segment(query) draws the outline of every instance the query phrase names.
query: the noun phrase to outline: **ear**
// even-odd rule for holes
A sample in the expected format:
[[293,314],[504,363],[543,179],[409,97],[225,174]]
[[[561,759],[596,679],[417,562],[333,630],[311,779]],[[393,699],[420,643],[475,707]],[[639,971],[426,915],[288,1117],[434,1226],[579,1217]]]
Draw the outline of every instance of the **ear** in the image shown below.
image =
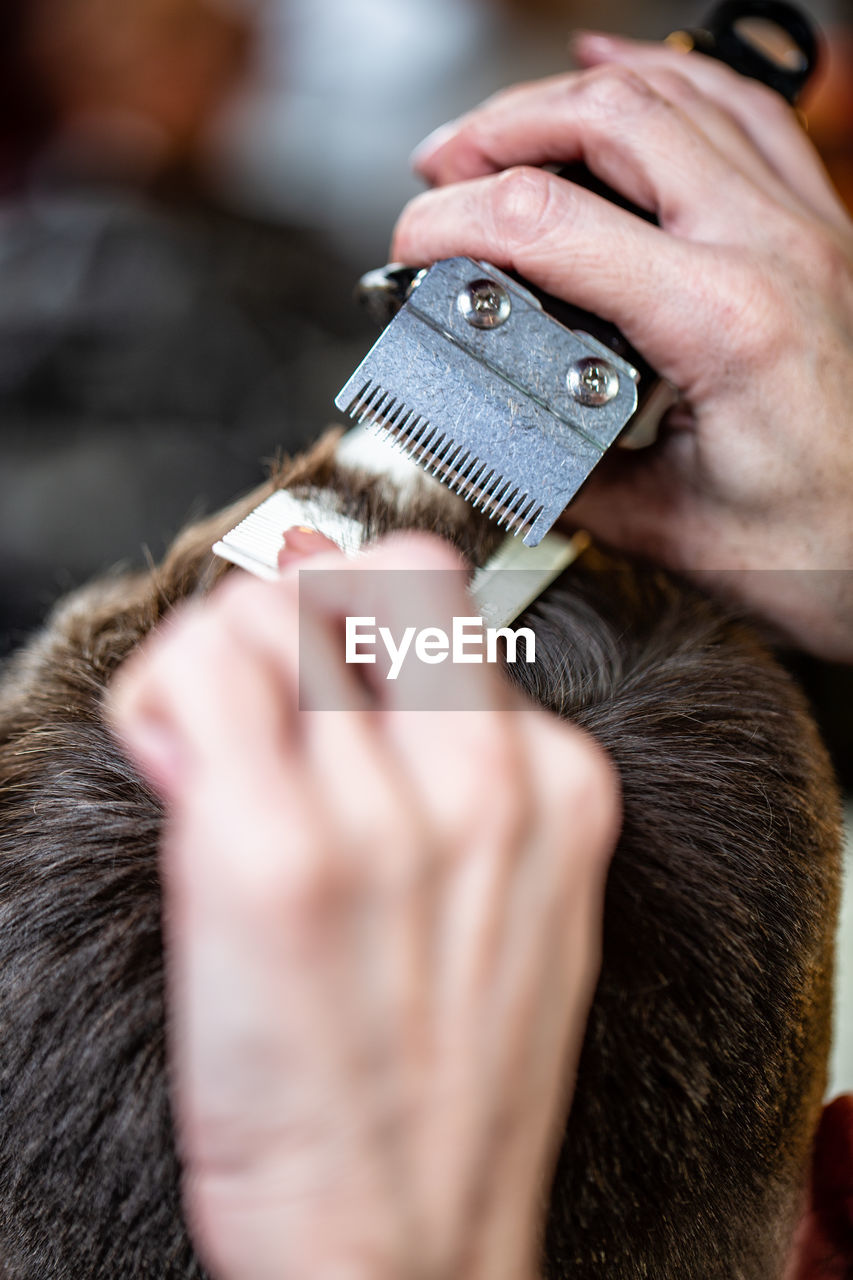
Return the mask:
[[848,1280],[853,1273],[853,1095],[843,1095],[824,1109],[813,1149],[810,1193],[796,1233],[794,1248],[785,1280]]

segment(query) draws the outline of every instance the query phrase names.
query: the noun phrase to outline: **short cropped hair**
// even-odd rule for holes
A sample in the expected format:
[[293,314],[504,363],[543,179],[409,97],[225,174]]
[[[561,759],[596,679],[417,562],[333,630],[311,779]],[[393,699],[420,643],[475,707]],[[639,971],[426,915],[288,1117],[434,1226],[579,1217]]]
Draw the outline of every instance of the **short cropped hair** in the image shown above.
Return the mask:
[[[804,1189],[826,1076],[840,849],[840,803],[827,758],[801,694],[749,627],[664,573],[592,552],[567,571],[522,618],[537,636],[535,667],[519,664],[510,672],[542,706],[588,730],[608,752],[620,775],[625,819],[607,884],[602,968],[550,1196],[542,1248],[546,1280],[770,1280],[781,1275]],[[379,480],[337,469],[332,439],[277,473],[267,490],[184,534],[157,571],[106,581],[69,598],[6,670],[0,694],[0,1268],[4,1280],[194,1280],[204,1274],[184,1225],[169,1097],[158,866],[162,805],[123,755],[104,722],[104,693],[117,666],[177,603],[212,586],[225,570],[207,554],[210,544],[275,485],[328,487],[373,536],[400,527],[435,529],[480,563],[496,540],[492,527],[464,507],[424,498],[399,506]]]

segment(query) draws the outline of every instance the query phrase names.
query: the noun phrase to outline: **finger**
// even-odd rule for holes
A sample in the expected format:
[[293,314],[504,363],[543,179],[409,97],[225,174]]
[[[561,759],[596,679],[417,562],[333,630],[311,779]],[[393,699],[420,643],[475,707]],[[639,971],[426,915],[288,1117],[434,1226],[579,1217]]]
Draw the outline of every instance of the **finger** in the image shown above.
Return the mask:
[[598,176],[642,207],[656,212],[662,225],[685,235],[705,236],[732,225],[732,207],[740,211],[734,227],[743,226],[744,207],[756,204],[750,179],[736,170],[689,118],[656,90],[649,80],[622,66],[605,65],[592,71],[561,76],[501,93],[457,123],[451,134],[418,163],[422,173],[432,184],[443,185],[499,171],[514,165],[582,160]]
[[[453,653],[445,664],[429,668],[426,680],[416,664],[406,683],[389,681],[382,700],[382,728],[394,756],[404,769],[443,864],[465,880],[452,890],[466,917],[466,925],[455,930],[452,921],[445,919],[446,960],[454,933],[463,940],[462,964],[448,963],[454,980],[461,983],[466,975],[473,983],[486,972],[501,920],[501,906],[519,847],[523,844],[530,785],[515,726],[517,701],[495,662],[455,662]],[[437,628],[452,636],[455,618],[471,619],[475,615],[456,553],[435,540],[405,536],[387,540],[377,561],[384,567],[384,577],[377,580],[376,613],[396,632],[413,623]],[[396,585],[403,569],[404,591]],[[452,892],[445,883],[445,898]]]
[[[537,920],[543,930],[552,929],[569,956],[577,944],[579,953],[561,975],[584,988],[581,999],[591,996],[598,960],[596,941],[600,930],[604,883],[622,817],[618,778],[612,762],[590,736],[553,714],[531,707],[518,714],[517,723],[533,791],[533,815],[528,825],[529,857],[519,861],[514,902],[507,929],[508,954],[513,940],[518,941],[518,955],[535,963],[536,951],[523,943],[530,938],[532,920]],[[518,961],[509,979],[533,986],[541,976]],[[580,944],[577,931],[589,928],[588,941]],[[556,963],[558,954],[547,958]],[[523,1004],[517,1014],[524,1016]]]
[[[399,643],[407,632],[419,633],[428,628],[443,632],[449,642],[445,661],[425,664],[412,644],[395,678],[390,668],[370,667],[384,737],[408,779],[431,830],[449,847],[454,841],[479,840],[478,829],[491,831],[499,806],[475,795],[479,778],[486,789],[493,788],[507,750],[505,719],[515,700],[497,665],[487,661],[455,662],[451,651],[455,619],[472,619],[476,613],[466,589],[467,576],[456,553],[437,539],[416,535],[398,535],[384,541],[357,562],[357,571],[346,573],[344,582],[333,582],[324,574],[310,574],[312,599],[318,607],[367,613]],[[471,644],[470,656],[488,657],[481,645]],[[471,631],[476,640],[478,629],[471,623]]]
[[108,702],[110,718],[141,768],[167,800],[176,802],[200,775],[213,772],[231,790],[252,794],[259,786],[275,784],[274,766],[290,753],[293,707],[270,695],[269,681],[204,607],[190,607],[177,616],[164,632],[152,638],[118,676]]
[[[514,798],[523,781],[500,717],[506,717],[507,689],[495,670],[481,664],[419,668],[417,655],[411,655],[395,679],[374,667],[373,689],[380,715],[370,723],[382,739],[367,746],[385,777],[376,779],[379,808],[367,804],[377,843],[384,829],[386,855],[391,861],[385,881],[396,886],[398,908],[381,949],[389,970],[385,983],[414,1063],[430,1022],[423,979],[436,965],[437,928],[442,955],[455,928],[444,907],[450,892],[443,868],[457,857],[467,885],[454,887],[467,905],[466,922],[455,934],[465,957],[479,974],[495,941],[507,868],[505,853],[520,833]],[[466,590],[467,576],[455,551],[432,537],[399,535],[384,540],[339,575],[309,572],[310,589],[302,598],[334,619],[347,612],[370,616],[398,640],[410,629],[438,628],[451,636],[454,617],[468,617],[474,612]],[[371,789],[360,770],[358,778],[340,779],[353,793],[346,803],[366,805]],[[407,811],[405,819],[395,807],[402,800]],[[348,748],[361,753],[362,747],[353,739]],[[492,767],[499,757],[506,775]],[[464,980],[457,965],[454,979]]]
[[[243,646],[256,652],[275,670],[281,686],[293,688],[296,677],[296,643],[300,646],[300,712],[295,732],[307,745],[315,775],[326,778],[341,761],[357,760],[372,772],[378,793],[389,785],[379,777],[388,764],[376,743],[373,707],[387,714],[428,706],[429,737],[438,722],[432,711],[440,706],[455,714],[460,706],[490,709],[505,705],[510,693],[494,668],[484,664],[458,666],[449,660],[441,669],[441,681],[424,683],[423,671],[433,676],[438,668],[421,665],[417,657],[391,680],[377,664],[372,668],[371,698],[353,674],[366,668],[347,666],[341,626],[347,615],[368,615],[402,647],[403,634],[435,626],[452,635],[454,616],[469,617],[474,611],[465,589],[467,576],[456,553],[436,539],[406,536],[388,539],[354,562],[320,555],[299,572],[298,597],[293,574],[275,588],[242,579],[226,584],[220,593],[221,611],[228,627]],[[457,759],[445,784],[441,784],[449,751],[425,749],[424,735],[401,734],[393,749],[404,774],[430,784],[429,795],[459,790]],[[341,784],[340,807],[348,813],[340,828],[365,831],[370,817],[364,796],[348,777]],[[418,796],[414,794],[410,809],[416,813]]]
[[[502,1043],[514,1054],[502,1064],[510,1077],[528,1082],[531,1097],[551,1095],[557,1099],[574,1070],[599,969],[605,881],[621,823],[621,802],[618,776],[612,762],[587,734],[534,707],[518,718],[533,785],[536,820],[531,824],[529,857],[520,861],[506,927],[506,955],[513,963],[494,974],[494,992],[501,1005],[501,1021],[506,1028],[516,1027],[516,1035],[507,1034]],[[527,1026],[534,991],[544,992],[552,989],[551,1015]],[[533,941],[532,920],[547,942],[537,947]]]
[[[251,609],[235,608],[233,625],[241,632],[251,629],[254,645],[263,646],[283,681],[299,688],[299,710],[296,715],[298,749],[315,824],[322,827],[327,860],[336,871],[338,888],[352,895],[348,939],[341,934],[332,945],[351,976],[358,966],[359,984],[331,1001],[355,1030],[344,1040],[358,1054],[362,1045],[370,1045],[371,1078],[378,1089],[384,1065],[393,1062],[415,1066],[425,1014],[423,978],[426,971],[431,903],[420,870],[431,831],[407,777],[377,724],[374,699],[346,662],[336,591],[334,607],[325,611],[299,583],[299,592],[276,592],[275,607],[253,616]],[[314,571],[339,587],[362,577],[338,557],[318,557],[316,562],[327,566]],[[291,638],[290,645],[282,646],[282,634]],[[298,654],[293,641],[298,631]]]
[[[557,1013],[557,1023],[547,1020],[537,1028],[543,1040],[535,1044],[536,1027],[525,1035],[507,1036],[504,1044],[526,1050],[528,1071],[541,1072],[555,1084],[566,1072],[565,1054],[569,1038],[573,1055],[579,1051],[585,1016],[598,974],[605,881],[621,823],[621,800],[618,776],[612,762],[590,736],[550,714],[533,707],[518,719],[533,782],[536,818],[530,825],[531,851],[526,862],[519,862],[516,888],[507,925],[507,957],[515,947],[516,958],[511,969],[495,975],[496,995],[503,982],[504,1020],[523,1019],[529,1014],[530,994],[552,977],[565,994],[552,1007]],[[532,944],[532,920],[552,944],[538,949]],[[574,1014],[567,1006],[575,1000]],[[561,1044],[548,1039],[556,1034]]]
[[[664,100],[676,106],[705,137],[730,166],[734,165],[775,199],[801,212],[802,202],[780,178],[737,120],[698,88],[689,77],[672,66],[652,66],[642,70],[642,77]],[[481,113],[489,108],[488,102],[485,107],[437,131],[415,152],[415,163],[424,176],[437,185],[498,170],[506,165],[488,159],[492,151],[500,151],[500,138],[497,149],[491,137],[477,137]],[[535,154],[534,145],[519,140],[512,163],[518,163]],[[558,149],[563,156],[566,148],[546,147],[542,155],[542,163],[552,159],[549,150]],[[489,125],[485,133],[493,135],[500,125],[496,117]],[[521,91],[515,90],[506,95],[506,107],[511,108],[512,96]],[[568,78],[561,76],[553,79],[554,86],[564,85]],[[466,136],[469,143],[475,139],[480,145],[466,145]]]
[[[396,1062],[412,1076],[422,1068],[432,1009],[427,980],[434,962],[436,886],[431,860],[442,839],[407,766],[408,756],[378,723],[374,710],[344,710],[308,711],[299,714],[299,739],[335,850],[334,860],[373,876],[374,893],[364,896],[359,915],[361,936],[352,938],[358,949],[361,976],[372,999],[359,1006],[358,1019],[372,1046],[372,1078],[382,1080],[383,1062]],[[298,609],[302,655],[310,633],[312,658],[309,681],[323,682],[323,665],[344,664],[339,625],[347,612],[362,616],[369,612],[399,634],[396,618],[406,613],[403,596],[420,602],[424,589],[417,569],[427,567],[427,576],[448,574],[455,586],[462,575],[457,555],[430,539],[426,547],[398,546],[390,540],[351,563],[320,556],[300,572]],[[275,650],[278,635],[295,628],[285,615],[296,607],[294,592],[276,593],[276,607],[253,616],[254,603],[234,596],[231,625],[263,637],[263,643]],[[410,744],[421,769],[430,767],[429,749],[421,739]],[[427,607],[424,619],[444,621],[444,616]],[[290,668],[293,655],[276,659]]]
[[294,731],[301,735],[304,714],[312,709],[357,710],[366,708],[370,702],[367,690],[356,678],[355,669],[345,665],[343,644],[312,608],[303,607],[303,586],[307,563],[326,569],[334,581],[345,580],[347,561],[336,548],[330,553],[320,552],[309,557],[303,554],[287,568],[280,583],[260,583],[244,575],[235,575],[220,588],[217,599],[221,620],[243,647],[267,666],[282,699],[295,710]]
[[277,556],[278,568],[282,571],[320,554],[343,554],[333,541],[318,531],[305,526],[296,526],[283,531],[283,545]]
[[632,68],[641,75],[656,69],[673,70],[691,82],[702,93],[723,106],[749,137],[756,149],[788,188],[808,207],[838,226],[849,226],[847,214],[815,149],[802,129],[797,114],[777,92],[753,79],[740,74],[720,61],[695,53],[688,55],[673,47],[656,43],[645,43],[593,32],[580,32],[574,38],[573,49],[576,58],[585,67],[616,64]]
[[689,245],[589,192],[539,169],[523,167],[424,193],[406,206],[395,230],[391,256],[416,266],[463,254],[515,270],[536,285],[616,323],[653,365],[688,395],[697,371],[708,363],[707,335],[718,330],[716,287],[718,267],[713,247]]
[[[329,574],[319,560],[300,572],[301,597],[343,623],[348,616],[365,615],[373,632],[369,655],[378,660],[361,665],[379,704],[386,709],[418,706],[451,708],[490,705],[503,687],[483,664],[460,666],[449,659],[449,653],[433,662],[423,658],[416,642],[417,634],[428,627],[441,629],[450,637],[454,616],[473,616],[476,612],[467,594],[468,572],[457,553],[441,539],[420,534],[398,534],[381,540],[372,549],[346,564],[340,574]],[[381,627],[387,634],[383,637],[377,636]],[[441,676],[438,681],[430,679],[430,674]]]
[[[182,1012],[181,1081],[186,1093],[183,1121],[198,1135],[193,1149],[204,1170],[238,1168],[243,1148],[260,1164],[268,1147],[275,1151],[277,1110],[296,1043],[288,1040],[290,1029],[300,1027],[308,1042],[329,1045],[328,1074],[349,1071],[351,1064],[334,1053],[342,1011],[363,1023],[361,1011],[343,997],[353,956],[352,866],[342,854],[351,812],[341,818],[336,783],[353,769],[353,758],[366,785],[373,781],[364,741],[337,737],[339,745],[358,754],[342,757],[315,745],[296,709],[296,584],[262,584],[236,579],[173,631],[144,674],[146,683],[139,696],[180,736],[190,765],[171,803],[164,867],[174,1001]],[[266,730],[284,718],[290,732],[284,740]]]
[[[169,822],[163,847],[163,873],[176,1072],[184,1144],[195,1179],[244,1183],[285,1157],[297,1125],[312,1127],[324,1118],[312,1105],[341,1097],[341,1079],[350,1066],[340,1051],[341,1019],[355,1013],[345,995],[353,953],[347,909],[349,889],[320,820],[323,797],[313,790],[310,777],[284,772],[275,791],[259,791],[250,806],[236,804],[212,774],[195,787]],[[309,1089],[296,1070],[307,1044],[316,1047]],[[292,1088],[299,1091],[298,1115],[294,1118]]]
[[669,66],[650,66],[642,70],[641,75],[662,97],[677,107],[708,140],[717,152],[775,200],[799,213],[803,213],[803,203],[772,166],[734,115],[700,89],[689,76],[681,74],[682,61],[678,70]]
[[404,775],[377,730],[374,699],[357,674],[361,667],[348,665],[341,616],[348,610],[363,610],[365,575],[337,552],[311,558],[312,571],[289,572],[284,581],[271,587],[236,578],[219,603],[223,622],[246,652],[251,652],[269,669],[284,700],[297,706],[293,727],[305,767],[311,772],[314,793],[322,797],[323,814],[339,848],[346,849],[349,861],[383,862],[392,874],[399,871],[403,877],[413,830],[419,829],[415,799],[406,789]]
[[344,638],[340,627],[341,589],[358,580],[352,570],[337,571],[339,559],[323,558],[327,569],[317,569],[331,589],[331,606],[301,584],[291,584],[291,590],[273,590],[267,600],[256,595],[233,599],[227,625],[275,670],[278,683],[296,700],[295,730],[306,768],[310,769],[316,794],[322,796],[324,818],[351,860],[376,862],[387,855],[393,865],[401,859],[411,824],[405,818],[412,810],[398,768],[377,731],[374,699],[356,674],[360,668],[347,665]]
[[[523,1193],[542,1171],[559,1124],[566,1080],[572,1076],[598,968],[604,878],[617,828],[618,805],[610,767],[585,736],[538,710],[526,709],[515,718],[535,801],[518,832],[514,857],[502,856],[499,848],[462,860],[452,882],[443,923],[438,989],[443,1013],[440,1025],[454,1034],[460,1066],[470,1072],[469,1095],[474,1101],[454,1123],[459,1130],[477,1121],[478,1079],[486,1076],[514,1100],[499,1131],[504,1157],[523,1173],[517,1185]],[[450,1098],[459,1082],[452,1076],[441,1084]],[[438,1185],[448,1198],[454,1190],[443,1178]],[[492,793],[498,795],[504,782],[497,778]]]

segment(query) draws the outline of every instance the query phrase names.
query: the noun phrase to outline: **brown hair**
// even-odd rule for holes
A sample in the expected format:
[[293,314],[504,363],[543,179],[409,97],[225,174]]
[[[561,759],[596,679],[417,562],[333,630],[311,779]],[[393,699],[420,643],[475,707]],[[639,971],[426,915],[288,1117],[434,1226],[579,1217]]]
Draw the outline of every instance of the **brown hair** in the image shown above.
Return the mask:
[[[548,1213],[543,1253],[546,1276],[616,1280],[766,1280],[781,1273],[804,1184],[824,1086],[829,1031],[832,947],[839,878],[839,803],[827,760],[800,694],[749,629],[661,573],[591,554],[565,574],[522,619],[537,632],[537,664],[514,668],[538,702],[582,725],[608,749],[620,772],[626,815],[607,890],[603,965]],[[206,554],[210,543],[264,495],[188,531],[157,571],[95,585],[62,604],[43,632],[10,664],[0,691],[0,1115],[0,1253],[7,1280],[187,1278],[203,1275],[183,1224],[168,1097],[157,852],[161,807],[118,750],[101,717],[102,696],[115,668],[178,600],[211,586],[224,570]],[[438,529],[476,563],[487,554],[496,534],[462,505],[411,502],[402,512],[379,481],[337,472],[329,439],[276,476],[275,484],[331,486],[345,512],[364,520],[373,535],[401,526]]]

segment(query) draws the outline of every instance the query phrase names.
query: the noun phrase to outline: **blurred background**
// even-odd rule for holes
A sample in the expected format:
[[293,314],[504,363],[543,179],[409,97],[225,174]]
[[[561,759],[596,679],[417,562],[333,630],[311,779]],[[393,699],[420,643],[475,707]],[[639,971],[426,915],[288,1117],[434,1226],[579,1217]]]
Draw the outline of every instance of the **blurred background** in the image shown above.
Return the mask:
[[[589,26],[653,39],[700,21],[706,6],[658,0],[199,0],[0,0],[0,655],[19,643],[61,593],[105,568],[157,558],[182,523],[233,498],[263,477],[263,459],[300,446],[337,417],[332,398],[376,335],[351,302],[354,281],[364,270],[384,263],[394,216],[419,187],[409,173],[408,154],[422,136],[503,85],[567,68],[570,30]],[[804,103],[810,132],[853,208],[853,22],[847,0],[806,0],[805,6],[828,35],[824,67]],[[843,779],[853,788],[853,675],[847,670],[792,658],[813,700]],[[853,1088],[853,1026],[846,1026],[844,1059]]]

